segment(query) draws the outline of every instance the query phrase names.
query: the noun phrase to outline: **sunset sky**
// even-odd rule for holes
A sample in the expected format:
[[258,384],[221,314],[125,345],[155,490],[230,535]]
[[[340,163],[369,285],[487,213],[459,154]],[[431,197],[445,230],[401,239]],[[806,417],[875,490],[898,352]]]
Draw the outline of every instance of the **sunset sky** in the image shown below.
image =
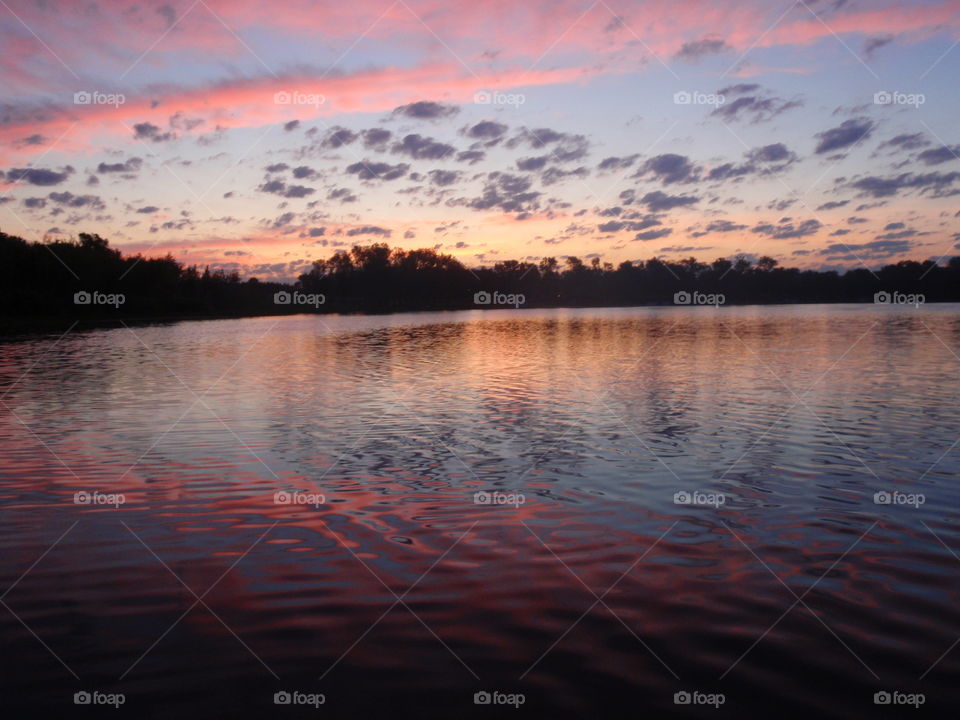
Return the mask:
[[821,0],[789,1],[358,0],[351,2],[208,0],[114,2],[1,0],[0,230],[34,240],[96,231],[125,252],[164,255],[269,279],[294,279],[311,261],[352,245],[381,241],[405,248],[434,247],[474,266],[508,259],[577,256],[615,263],[636,259],[770,255],[789,266],[847,268],[959,254],[960,130],[960,1]]

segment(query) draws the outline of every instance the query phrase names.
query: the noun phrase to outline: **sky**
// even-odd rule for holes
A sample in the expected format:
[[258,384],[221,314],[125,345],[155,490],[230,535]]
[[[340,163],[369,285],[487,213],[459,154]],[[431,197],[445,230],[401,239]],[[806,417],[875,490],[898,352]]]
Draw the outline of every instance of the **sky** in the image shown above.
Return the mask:
[[873,268],[904,259],[940,261],[960,252],[960,46],[960,0],[765,0],[386,0],[349,2],[214,0],[110,2],[83,0],[0,0],[0,231],[35,240],[97,232],[125,253],[164,256],[269,280],[293,280],[317,260],[357,244],[384,242],[403,248],[435,248],[473,267],[510,259],[577,256],[613,264],[658,257],[665,259],[772,256],[785,266],[822,269]]

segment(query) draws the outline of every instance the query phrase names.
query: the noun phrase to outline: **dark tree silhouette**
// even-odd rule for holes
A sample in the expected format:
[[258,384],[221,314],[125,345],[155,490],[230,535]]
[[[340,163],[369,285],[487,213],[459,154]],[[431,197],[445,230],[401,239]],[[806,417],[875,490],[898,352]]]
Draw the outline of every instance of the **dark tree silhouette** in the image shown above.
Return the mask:
[[[475,293],[523,296],[525,307],[584,306],[621,306],[674,303],[674,294],[683,291],[723,295],[727,304],[871,302],[879,291],[924,295],[926,302],[960,301],[960,257],[952,257],[944,263],[903,261],[872,272],[862,267],[843,273],[782,268],[774,258],[762,257],[754,265],[746,257],[718,258],[708,265],[692,257],[673,263],[656,258],[614,267],[593,257],[588,264],[578,257],[544,258],[537,264],[514,260],[499,261],[491,268],[467,268],[459,260],[431,249],[404,250],[381,243],[355,246],[318,261],[291,286],[252,278],[243,283],[237,274],[180,264],[170,255],[159,258],[123,255],[98,234],[81,233],[76,241],[29,242],[0,232],[0,329],[8,332],[56,325],[66,318],[92,323],[132,319],[174,319],[184,317],[219,317],[306,312],[384,312],[475,308]],[[94,292],[124,296],[121,306],[75,303],[75,293]],[[298,293],[324,297],[323,304],[280,303],[276,293]]]

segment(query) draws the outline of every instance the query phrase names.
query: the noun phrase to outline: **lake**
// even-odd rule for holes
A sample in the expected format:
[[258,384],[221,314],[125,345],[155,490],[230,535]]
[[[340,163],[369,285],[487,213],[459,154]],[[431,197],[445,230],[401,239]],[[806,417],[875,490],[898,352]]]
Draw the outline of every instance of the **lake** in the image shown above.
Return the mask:
[[117,717],[403,716],[484,717],[514,709],[535,715],[740,717],[792,708],[828,716],[873,717],[886,699],[945,711],[960,702],[960,487],[959,306],[817,306],[474,311],[383,316],[289,316],[117,328],[22,339],[0,345],[0,625],[6,665],[0,684],[9,717],[74,711],[74,693],[89,692],[92,704],[124,701]]

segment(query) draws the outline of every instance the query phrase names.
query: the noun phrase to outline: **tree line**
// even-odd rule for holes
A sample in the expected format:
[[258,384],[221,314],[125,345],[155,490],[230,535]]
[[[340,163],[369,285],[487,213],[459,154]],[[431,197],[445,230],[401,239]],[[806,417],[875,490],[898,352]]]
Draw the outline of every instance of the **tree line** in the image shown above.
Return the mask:
[[577,257],[544,258],[537,263],[507,260],[482,268],[469,268],[452,256],[429,249],[406,250],[379,243],[355,246],[317,261],[293,284],[240,279],[239,274],[179,263],[171,255],[155,258],[122,254],[97,234],[81,233],[77,240],[34,242],[0,232],[0,313],[6,327],[42,324],[43,319],[71,318],[102,320],[130,317],[156,318],[221,317],[308,312],[382,312],[461,309],[496,306],[498,300],[507,296],[527,307],[569,307],[674,304],[678,292],[722,296],[726,304],[873,302],[879,292],[922,295],[926,302],[960,301],[960,256],[941,263],[902,261],[872,272],[862,267],[842,273],[779,267],[775,259],[720,258],[708,264],[691,257],[677,262],[656,259],[612,265],[593,258],[588,263]]

